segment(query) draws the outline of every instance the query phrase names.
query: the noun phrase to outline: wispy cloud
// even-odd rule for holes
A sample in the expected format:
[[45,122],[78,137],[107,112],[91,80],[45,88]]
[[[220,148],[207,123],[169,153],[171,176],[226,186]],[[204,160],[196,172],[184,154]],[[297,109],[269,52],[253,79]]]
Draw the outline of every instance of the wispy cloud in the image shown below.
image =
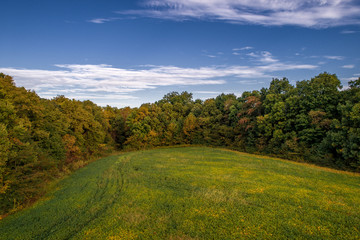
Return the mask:
[[94,19],[88,20],[88,22],[99,24],[102,24],[108,22],[116,20],[112,18],[96,18]]
[[49,92],[49,91],[56,92],[61,94],[66,93],[76,93],[81,91],[106,93],[125,94],[146,89],[152,89],[158,86],[185,85],[220,84],[226,83],[223,80],[209,79],[218,76],[207,68],[192,69],[186,68],[181,68],[170,66],[149,66],[146,68],[136,69],[129,69],[115,68],[110,65],[101,64],[103,65],[56,65],[60,70],[19,69],[11,68],[0,68],[0,71],[13,76],[16,78],[17,83],[31,89]]
[[344,30],[339,33],[344,34],[352,34],[357,33],[357,31],[349,30]]
[[355,67],[354,65],[343,65],[342,68],[351,69]]
[[221,55],[223,55],[223,52],[219,52],[213,53],[215,52],[210,52],[207,50],[202,50],[202,55],[210,58],[216,58],[220,56]]
[[95,18],[97,19],[92,19],[87,21],[90,22],[100,24],[110,21],[109,19],[101,18]]
[[235,48],[231,50],[236,51],[250,50],[254,48],[250,46],[245,46],[247,47]]
[[323,56],[326,58],[332,60],[342,60],[345,58],[342,56]]
[[146,0],[144,4],[145,8],[140,10],[131,10],[118,12],[119,14],[155,18],[168,19],[178,21],[191,19],[212,20],[224,21],[237,24],[254,24],[272,26],[293,25],[305,27],[327,27],[356,24],[360,24],[360,19],[359,15],[360,7],[356,0],[206,0]]
[[[312,65],[308,65],[288,64],[277,61],[263,60],[261,65],[253,66],[215,66],[195,68],[185,68],[173,66],[146,66],[136,69],[115,68],[110,65],[74,65],[76,64],[55,65],[59,69],[53,70],[29,69],[7,68],[0,68],[0,72],[13,76],[17,85],[22,86],[34,90],[41,96],[47,98],[51,98],[61,94],[70,97],[83,100],[88,99],[95,101],[110,99],[117,100],[134,99],[133,94],[138,91],[154,89],[163,86],[176,86],[213,85],[226,84],[224,79],[235,78],[241,79],[262,78],[272,78],[271,73],[279,71],[302,69],[314,69],[318,66]],[[269,58],[266,53],[264,59]]]
[[241,55],[240,51],[250,50],[254,48],[250,46],[246,46],[244,47],[238,48],[234,48],[232,49],[233,53],[231,54],[236,55]]
[[[259,84],[259,82],[258,81],[250,80],[242,80],[238,82],[241,84],[248,85],[252,85]],[[261,83],[263,83],[262,81]]]
[[[87,22],[98,24],[103,24],[109,22],[115,21],[118,20],[122,20],[126,18],[123,17],[110,17],[106,18],[96,18],[88,20]],[[125,19],[134,19],[134,17],[128,17]]]
[[270,52],[266,51],[262,51],[260,52],[253,52],[246,54],[251,57],[252,57],[258,61],[264,63],[273,63],[278,62],[278,60],[274,58]]

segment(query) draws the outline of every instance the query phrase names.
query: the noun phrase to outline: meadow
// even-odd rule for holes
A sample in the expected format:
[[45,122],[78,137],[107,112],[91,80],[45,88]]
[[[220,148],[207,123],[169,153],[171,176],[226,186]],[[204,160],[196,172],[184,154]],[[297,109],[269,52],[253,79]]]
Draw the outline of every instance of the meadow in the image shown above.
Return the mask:
[[131,152],[100,159],[79,170],[54,186],[52,191],[32,207],[0,220],[0,239],[151,239],[360,239],[360,175],[272,158],[207,147],[177,147]]

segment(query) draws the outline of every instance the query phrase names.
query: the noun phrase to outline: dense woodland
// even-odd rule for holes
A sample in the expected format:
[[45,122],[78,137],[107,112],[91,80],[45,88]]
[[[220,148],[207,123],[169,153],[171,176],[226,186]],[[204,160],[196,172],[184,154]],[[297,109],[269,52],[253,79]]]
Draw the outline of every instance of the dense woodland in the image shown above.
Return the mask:
[[293,87],[286,78],[272,80],[269,87],[258,91],[244,92],[240,98],[232,94],[222,94],[215,98],[206,100],[193,100],[191,93],[185,92],[181,93],[171,92],[155,103],[147,103],[138,108],[127,108],[100,107],[90,101],[78,101],[59,96],[50,100],[41,98],[34,92],[15,86],[12,77],[0,73],[0,215],[16,210],[33,201],[44,192],[49,181],[63,176],[83,166],[104,154],[108,154],[117,149],[128,150],[185,144],[196,144],[227,147],[247,152],[265,154],[337,168],[355,171],[360,171],[360,79],[349,82],[349,88],[343,89],[336,75],[323,73],[309,80],[299,81]]

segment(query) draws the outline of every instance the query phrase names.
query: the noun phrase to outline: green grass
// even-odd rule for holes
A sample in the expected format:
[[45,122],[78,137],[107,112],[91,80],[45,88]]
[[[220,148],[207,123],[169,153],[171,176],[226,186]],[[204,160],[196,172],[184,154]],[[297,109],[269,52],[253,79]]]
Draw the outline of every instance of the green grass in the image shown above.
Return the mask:
[[0,239],[185,239],[360,239],[360,176],[327,169],[270,158],[218,149],[199,147],[186,147],[182,148],[168,148],[127,153],[102,159],[90,164],[59,183],[55,190],[31,208],[4,219],[0,222]]

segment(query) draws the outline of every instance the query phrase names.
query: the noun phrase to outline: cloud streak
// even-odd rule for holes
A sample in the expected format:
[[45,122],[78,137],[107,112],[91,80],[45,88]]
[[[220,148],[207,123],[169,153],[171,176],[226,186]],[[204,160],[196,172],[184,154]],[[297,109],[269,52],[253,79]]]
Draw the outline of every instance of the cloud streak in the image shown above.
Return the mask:
[[344,57],[342,56],[323,56],[326,58],[332,60],[344,60]]
[[112,21],[117,20],[113,18],[96,18],[94,19],[88,20],[88,22],[99,24],[101,24]]
[[350,65],[343,65],[342,68],[348,69],[352,69],[356,66],[352,64]]
[[339,33],[344,34],[353,34],[357,33],[357,31],[351,30],[344,30]]
[[254,48],[250,46],[245,46],[247,47],[235,48],[231,50],[236,51],[250,50]]
[[206,20],[215,20],[224,21],[237,24],[252,24],[270,26],[275,26],[292,25],[306,27],[322,28],[346,25],[360,25],[360,19],[359,15],[360,7],[356,0],[206,0],[146,0],[143,9],[122,11],[118,12],[119,14],[126,15],[166,19],[179,21],[195,19]]
[[[13,76],[17,85],[22,86],[34,90],[41,96],[46,98],[50,98],[60,95],[64,95],[68,97],[83,100],[89,99],[95,102],[111,99],[115,100],[136,99],[133,94],[138,91],[155,89],[159,87],[172,86],[218,85],[226,84],[225,79],[271,78],[270,73],[278,71],[302,69],[314,69],[318,66],[304,64],[300,65],[283,63],[269,60],[258,66],[215,66],[195,68],[184,68],[173,66],[144,66],[138,69],[132,69],[116,68],[109,65],[78,65],[74,64],[56,65],[58,69],[54,70],[28,69],[6,68],[0,68],[0,72]],[[262,58],[266,59],[269,57],[267,51]]]

